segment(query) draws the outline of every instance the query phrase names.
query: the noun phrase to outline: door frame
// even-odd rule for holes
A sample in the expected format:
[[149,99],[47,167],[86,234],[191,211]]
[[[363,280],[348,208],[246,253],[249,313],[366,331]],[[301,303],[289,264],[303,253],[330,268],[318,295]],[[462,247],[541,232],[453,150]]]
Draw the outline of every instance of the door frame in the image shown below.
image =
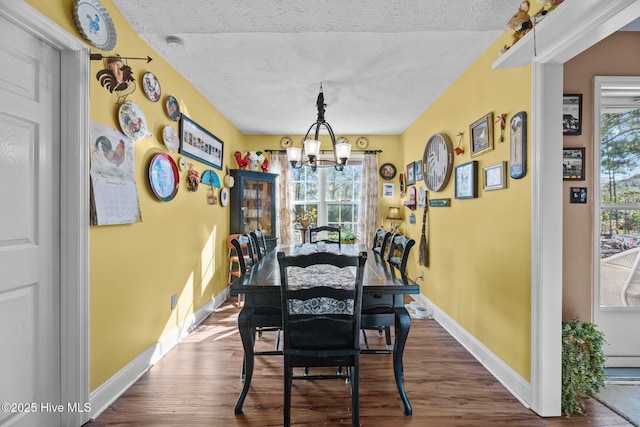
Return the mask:
[[[88,46],[22,0],[5,0],[0,3],[0,15],[16,25],[59,51],[61,56],[61,83],[60,116],[61,146],[59,171],[60,175],[60,259],[61,359],[61,404],[78,403],[82,409],[89,400],[89,221],[88,215],[89,199],[89,156],[88,147],[89,77],[90,70]],[[91,413],[63,411],[61,421],[62,425],[78,426],[88,422]]]

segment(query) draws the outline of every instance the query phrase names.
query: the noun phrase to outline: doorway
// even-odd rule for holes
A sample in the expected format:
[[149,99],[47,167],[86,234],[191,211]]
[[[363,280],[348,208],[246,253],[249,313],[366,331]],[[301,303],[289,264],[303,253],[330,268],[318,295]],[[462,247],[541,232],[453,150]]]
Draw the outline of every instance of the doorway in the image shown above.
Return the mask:
[[[55,272],[53,280],[59,283],[58,298],[52,301],[57,304],[59,337],[54,345],[58,354],[51,356],[56,360],[58,381],[56,387],[57,402],[65,406],[56,425],[80,426],[90,418],[89,399],[88,313],[88,232],[89,228],[87,211],[89,190],[88,185],[88,120],[89,88],[89,52],[86,45],[23,1],[10,0],[0,2],[0,18],[4,19],[3,28],[10,26],[23,35],[18,38],[31,39],[59,57],[59,64],[55,73],[57,81],[54,85],[60,88],[57,100],[52,100],[60,107],[56,125],[59,151],[51,165],[56,187],[55,192],[58,200],[52,200],[52,207],[58,211],[50,215],[56,219],[50,224],[57,229],[58,241],[48,249],[56,253],[47,254],[55,265],[50,271]],[[33,165],[23,173],[27,176],[34,176],[38,165]],[[21,274],[23,270],[12,265],[5,270]],[[24,55],[25,62],[42,60],[37,55],[34,59]],[[20,314],[22,309],[13,305],[9,305]],[[17,116],[23,112],[12,111],[11,116]]]
[[637,181],[640,170],[640,77],[596,76],[594,82],[594,177],[600,177],[594,186],[595,200],[594,216],[598,243],[595,247],[595,267],[594,320],[606,338],[604,349],[608,367],[640,367],[640,337],[628,332],[640,323],[640,192]]

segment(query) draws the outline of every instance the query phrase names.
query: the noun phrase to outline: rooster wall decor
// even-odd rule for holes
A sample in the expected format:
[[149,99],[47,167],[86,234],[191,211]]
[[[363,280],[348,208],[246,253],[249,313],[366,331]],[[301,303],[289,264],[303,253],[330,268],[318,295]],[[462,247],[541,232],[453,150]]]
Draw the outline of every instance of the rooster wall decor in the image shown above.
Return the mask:
[[147,56],[146,58],[122,57],[120,55],[108,56],[93,53],[89,55],[91,60],[102,60],[104,68],[96,73],[96,79],[100,82],[101,86],[107,89],[111,93],[115,92],[118,97],[117,103],[120,104],[126,101],[126,97],[135,91],[136,87],[135,80],[132,69],[125,61],[129,59],[138,60],[146,60],[148,64],[153,58]]

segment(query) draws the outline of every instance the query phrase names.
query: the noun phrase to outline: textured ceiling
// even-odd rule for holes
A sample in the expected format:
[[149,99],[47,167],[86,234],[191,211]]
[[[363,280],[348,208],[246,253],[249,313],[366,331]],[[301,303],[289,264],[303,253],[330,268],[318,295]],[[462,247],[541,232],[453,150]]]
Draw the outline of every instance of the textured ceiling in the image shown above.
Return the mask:
[[[435,0],[161,0],[112,0],[142,38],[201,92],[210,102],[242,132],[248,134],[303,134],[316,118],[316,99],[321,81],[327,106],[325,117],[336,134],[400,134],[504,31],[509,18],[517,9],[522,0],[483,0],[469,1]],[[184,43],[178,46],[166,40],[171,36],[179,37]],[[158,77],[165,93],[170,90],[170,83]]]

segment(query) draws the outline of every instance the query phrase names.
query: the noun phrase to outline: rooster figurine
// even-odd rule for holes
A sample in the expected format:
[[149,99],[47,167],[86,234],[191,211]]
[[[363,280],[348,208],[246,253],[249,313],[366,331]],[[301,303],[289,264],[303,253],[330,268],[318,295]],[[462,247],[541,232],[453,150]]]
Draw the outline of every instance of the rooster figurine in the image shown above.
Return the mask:
[[237,152],[234,152],[234,156],[238,164],[239,169],[245,170],[248,165],[250,161],[249,158],[249,153],[247,153],[243,158],[242,155],[239,151],[235,151]]

